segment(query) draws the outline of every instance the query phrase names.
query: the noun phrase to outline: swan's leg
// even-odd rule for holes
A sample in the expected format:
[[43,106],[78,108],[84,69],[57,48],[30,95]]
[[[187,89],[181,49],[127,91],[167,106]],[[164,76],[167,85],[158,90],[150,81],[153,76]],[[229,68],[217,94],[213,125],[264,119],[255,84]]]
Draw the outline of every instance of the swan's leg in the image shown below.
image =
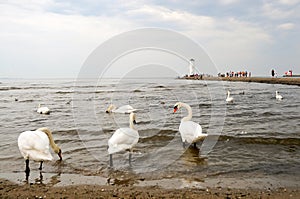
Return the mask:
[[185,148],[186,145],[184,140],[182,143],[183,148]]
[[42,170],[41,172],[40,170],[40,177],[39,181],[42,182],[43,180]]
[[25,160],[26,166],[25,172],[29,172],[28,173],[30,172],[29,163],[29,159],[27,159]]
[[130,150],[129,155],[129,164],[131,167],[131,164],[132,154]]
[[26,180],[28,183],[28,180],[30,172],[29,163],[29,159],[27,159],[25,160],[26,166],[25,172],[26,176]]
[[43,161],[41,161],[40,164],[39,170],[42,170],[42,167]]
[[108,155],[110,156],[109,163],[110,167],[113,167],[113,163],[112,154]]

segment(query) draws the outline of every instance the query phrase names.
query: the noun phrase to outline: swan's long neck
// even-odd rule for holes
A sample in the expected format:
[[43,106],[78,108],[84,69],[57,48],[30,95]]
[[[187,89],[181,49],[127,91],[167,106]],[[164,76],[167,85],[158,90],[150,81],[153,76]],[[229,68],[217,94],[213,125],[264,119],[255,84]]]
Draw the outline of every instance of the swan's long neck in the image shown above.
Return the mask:
[[191,107],[187,104],[183,103],[180,104],[188,110],[188,115],[181,120],[182,121],[190,121],[192,118],[192,111]]
[[227,98],[231,97],[230,96],[230,92],[228,90],[227,94]]
[[53,138],[52,134],[50,130],[46,128],[39,128],[41,129],[37,129],[43,132],[48,136],[51,148],[52,148],[55,153],[59,153],[60,149],[55,143],[53,139]]
[[131,114],[130,116],[129,123],[130,125],[128,126],[132,129],[136,130],[134,126],[134,118]]
[[116,109],[116,108],[112,103],[107,109],[107,110],[105,111],[110,112]]

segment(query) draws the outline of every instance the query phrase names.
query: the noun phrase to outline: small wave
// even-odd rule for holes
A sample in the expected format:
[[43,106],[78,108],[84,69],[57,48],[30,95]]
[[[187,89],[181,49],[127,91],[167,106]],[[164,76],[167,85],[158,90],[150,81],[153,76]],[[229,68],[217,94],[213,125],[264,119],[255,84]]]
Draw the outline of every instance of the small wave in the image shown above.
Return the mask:
[[73,93],[73,91],[58,91],[55,93],[60,94],[66,94]]
[[210,103],[200,103],[199,106],[199,108],[205,108],[205,107],[209,108],[213,105]]
[[252,144],[256,144],[273,145],[296,145],[300,146],[300,138],[287,138],[265,137],[267,138],[261,137],[238,137],[221,135],[219,138],[219,140],[223,141],[232,140],[230,141],[235,141],[241,143]]
[[166,88],[166,87],[162,85],[157,85],[159,86],[155,86],[152,88]]
[[0,90],[1,91],[15,90],[19,90],[24,88],[18,87],[1,87]]
[[272,116],[277,115],[277,113],[271,112],[266,111],[268,112],[264,112],[260,115],[263,116]]
[[68,129],[70,130],[61,130],[54,132],[61,135],[78,135],[78,134],[77,130],[73,129]]
[[132,91],[135,92],[144,92],[138,89]]
[[34,102],[34,100],[30,99],[26,100],[20,100],[19,102],[25,103],[30,102]]

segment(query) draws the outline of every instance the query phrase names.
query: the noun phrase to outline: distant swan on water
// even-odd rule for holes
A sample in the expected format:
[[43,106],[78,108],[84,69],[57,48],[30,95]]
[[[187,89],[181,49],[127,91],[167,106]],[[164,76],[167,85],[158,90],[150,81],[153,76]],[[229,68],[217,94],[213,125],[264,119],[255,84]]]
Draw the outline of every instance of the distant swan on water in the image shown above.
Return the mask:
[[233,102],[234,98],[233,100],[233,97],[230,97],[230,91],[228,89],[227,94],[226,102],[230,103],[228,102]]
[[117,113],[131,113],[137,110],[138,109],[134,109],[132,106],[128,105],[125,105],[117,108],[115,105],[111,104],[106,110],[106,113],[112,113],[110,112]]
[[41,104],[39,104],[37,111],[38,113],[43,114],[50,114],[50,109],[47,107],[41,107]]
[[180,102],[177,102],[174,106],[174,113],[182,107],[185,107],[188,111],[188,116],[182,118],[179,128],[179,131],[181,135],[183,146],[185,146],[185,143],[194,144],[194,147],[196,147],[196,142],[203,140],[207,137],[207,134],[203,133],[202,132],[202,128],[199,124],[189,120],[193,119],[192,118],[192,110],[190,106],[188,104]]
[[110,166],[112,167],[113,165],[112,154],[122,151],[129,150],[129,163],[131,166],[131,155],[133,147],[138,143],[139,137],[138,131],[135,129],[134,124],[136,124],[135,117],[136,117],[134,113],[129,114],[129,128],[120,128],[116,130],[112,136],[108,141],[108,151],[110,158]]
[[276,99],[278,100],[282,100],[284,98],[278,93],[280,92],[276,91]]
[[62,152],[60,148],[55,144],[51,131],[47,128],[40,128],[34,131],[26,131],[21,133],[18,138],[18,145],[20,152],[24,158],[26,165],[26,169],[25,171],[28,178],[30,170],[29,165],[29,160],[37,161],[41,163],[40,164],[39,170],[42,170],[42,167],[43,161],[52,161],[53,159],[49,149],[49,144],[55,153],[59,156],[60,160],[62,160]]

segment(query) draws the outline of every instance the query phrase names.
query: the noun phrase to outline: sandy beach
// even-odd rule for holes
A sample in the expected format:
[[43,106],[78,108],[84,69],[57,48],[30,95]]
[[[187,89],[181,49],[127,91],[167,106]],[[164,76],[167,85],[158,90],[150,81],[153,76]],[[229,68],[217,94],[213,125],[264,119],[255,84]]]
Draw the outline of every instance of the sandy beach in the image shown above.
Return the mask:
[[85,185],[67,186],[55,187],[43,184],[30,184],[18,185],[6,180],[1,179],[0,184],[0,197],[3,198],[267,198],[281,199],[288,198],[299,198],[300,194],[299,188],[288,188],[264,189],[243,189],[218,187],[201,189],[195,188],[169,189],[165,189],[158,186],[150,186],[142,187],[134,186],[100,185]]
[[279,84],[296,85],[300,86],[300,78],[296,77],[280,77],[276,78],[266,77],[203,77],[201,80],[200,76],[196,77],[184,77],[183,79],[199,80],[216,81],[230,81],[249,82],[263,83],[274,84]]

